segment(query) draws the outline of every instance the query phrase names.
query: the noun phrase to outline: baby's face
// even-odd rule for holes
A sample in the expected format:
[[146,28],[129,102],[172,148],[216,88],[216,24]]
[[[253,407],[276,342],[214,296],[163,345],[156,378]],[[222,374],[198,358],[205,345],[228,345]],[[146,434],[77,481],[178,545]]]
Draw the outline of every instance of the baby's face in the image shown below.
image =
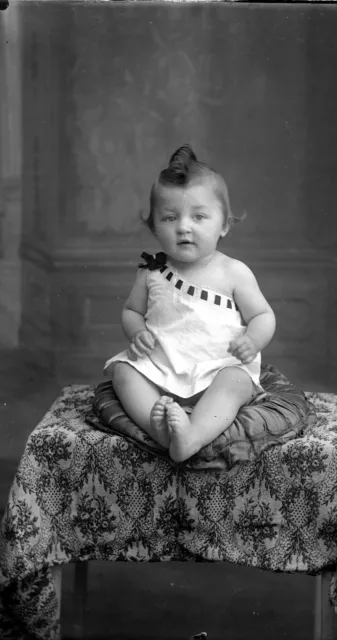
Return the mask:
[[216,249],[219,238],[226,235],[223,211],[221,205],[212,188],[210,181],[205,181],[191,184],[186,187],[161,187],[158,196],[155,214],[155,234],[164,252],[175,261],[187,263],[194,263],[211,256]]

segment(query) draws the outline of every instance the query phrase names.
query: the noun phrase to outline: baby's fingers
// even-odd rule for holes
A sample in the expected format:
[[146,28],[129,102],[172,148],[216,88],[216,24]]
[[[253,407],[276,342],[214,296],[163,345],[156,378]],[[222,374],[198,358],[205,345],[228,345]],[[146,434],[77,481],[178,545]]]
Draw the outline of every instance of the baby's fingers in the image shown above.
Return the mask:
[[245,347],[241,349],[240,349],[237,357],[240,359],[243,364],[247,364],[251,362],[254,358],[255,357],[255,353],[253,353],[251,349]]
[[143,357],[144,353],[139,349],[136,347],[134,343],[131,343],[128,352],[128,357],[132,360],[136,360],[139,358]]
[[153,349],[155,345],[155,341],[153,335],[148,332],[140,335],[139,339],[143,347],[143,345],[151,350]]
[[235,355],[235,351],[236,352],[238,347],[236,342],[235,341],[231,341],[229,344],[228,351],[231,355]]
[[132,343],[137,350],[142,353],[148,353],[152,350],[149,347],[145,346],[145,345],[142,340],[141,336],[137,336],[133,339]]
[[240,360],[242,359],[243,355],[247,353],[247,347],[243,345],[241,346],[235,344],[235,348],[233,348],[229,349],[230,354],[234,357]]
[[133,343],[138,352],[143,355],[146,354],[148,355],[152,350],[152,348],[146,347],[142,342],[138,341],[134,343]]

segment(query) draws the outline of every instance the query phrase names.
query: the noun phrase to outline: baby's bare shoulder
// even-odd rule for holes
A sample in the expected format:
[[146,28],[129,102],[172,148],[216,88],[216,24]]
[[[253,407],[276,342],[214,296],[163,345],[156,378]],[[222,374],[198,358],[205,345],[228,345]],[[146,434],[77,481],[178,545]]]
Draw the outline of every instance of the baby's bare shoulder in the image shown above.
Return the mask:
[[242,275],[252,273],[250,269],[246,264],[241,261],[226,255],[222,253],[219,263],[219,268],[228,273],[235,275],[235,274]]
[[252,272],[248,265],[241,261],[236,259],[230,258],[229,257],[228,267],[233,274],[238,274],[236,275],[242,276],[246,275],[249,276]]
[[225,255],[224,254],[221,263],[221,271],[225,274],[226,278],[230,284],[232,289],[234,289],[238,282],[251,282],[254,276],[250,268],[243,262]]

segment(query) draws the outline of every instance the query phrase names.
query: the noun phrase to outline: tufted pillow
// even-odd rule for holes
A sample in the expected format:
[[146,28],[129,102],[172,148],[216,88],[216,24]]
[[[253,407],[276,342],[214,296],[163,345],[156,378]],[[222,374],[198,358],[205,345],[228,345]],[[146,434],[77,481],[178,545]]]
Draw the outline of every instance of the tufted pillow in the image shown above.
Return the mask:
[[[255,460],[262,451],[271,446],[281,445],[291,439],[302,436],[305,430],[315,422],[316,416],[314,406],[307,401],[304,392],[297,388],[278,370],[270,365],[262,365],[260,382],[264,392],[255,397],[249,404],[241,407],[232,425],[212,442],[188,460],[179,464],[192,469],[219,469],[229,471],[237,463]],[[124,410],[115,393],[111,381],[100,383],[95,390],[92,412],[87,416],[87,421],[95,427],[108,433],[121,435],[142,447],[168,459],[172,464],[176,465],[169,456],[168,451],[158,444],[147,434],[134,423]]]

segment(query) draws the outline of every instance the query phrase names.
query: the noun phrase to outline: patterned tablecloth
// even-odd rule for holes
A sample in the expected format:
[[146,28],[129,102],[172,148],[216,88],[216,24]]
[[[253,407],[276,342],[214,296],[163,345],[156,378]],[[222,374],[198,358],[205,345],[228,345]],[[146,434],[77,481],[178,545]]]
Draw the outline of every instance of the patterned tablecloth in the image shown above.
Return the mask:
[[[112,435],[96,430],[84,420],[91,407],[93,389],[87,386],[72,386],[65,389],[29,438],[11,489],[0,536],[0,627],[2,640],[56,639],[59,633],[56,618],[56,600],[50,569],[51,565],[83,560],[188,561],[192,560],[227,561],[274,571],[317,573],[325,566],[335,566],[337,562],[337,397],[331,394],[306,394],[317,410],[318,421],[306,431],[304,436],[264,450],[257,460],[237,464],[230,472],[187,469],[140,447],[119,435]],[[330,596],[337,611],[337,587],[333,577]]]

